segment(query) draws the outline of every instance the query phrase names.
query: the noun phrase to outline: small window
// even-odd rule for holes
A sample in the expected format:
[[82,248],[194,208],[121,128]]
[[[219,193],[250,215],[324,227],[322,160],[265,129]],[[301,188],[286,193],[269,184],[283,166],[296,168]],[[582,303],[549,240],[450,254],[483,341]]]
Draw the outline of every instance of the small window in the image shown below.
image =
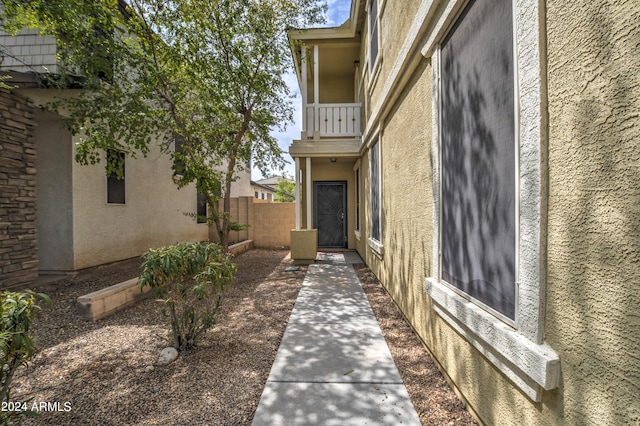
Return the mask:
[[258,191],[255,191],[255,198],[259,198],[259,194]]
[[108,172],[107,181],[107,203],[112,204],[125,204],[125,152],[109,149],[107,152],[107,168]]
[[263,193],[261,193],[261,199],[265,200],[263,199],[265,199],[265,194]]
[[174,137],[174,154],[173,165],[174,175],[184,176],[185,167],[185,163],[183,158],[184,152],[184,138],[181,136],[176,134]]
[[207,195],[201,192],[197,192],[197,223],[207,223]]

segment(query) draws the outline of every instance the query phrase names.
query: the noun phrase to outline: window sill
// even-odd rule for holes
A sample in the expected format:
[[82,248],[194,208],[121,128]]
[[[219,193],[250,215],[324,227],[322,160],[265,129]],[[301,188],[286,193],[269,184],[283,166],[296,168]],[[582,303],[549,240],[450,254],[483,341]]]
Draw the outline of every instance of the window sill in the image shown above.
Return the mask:
[[549,390],[558,387],[560,371],[560,358],[547,344],[535,344],[517,331],[471,302],[465,299],[434,278],[427,278],[424,291],[433,299],[435,312],[470,343],[500,371],[504,374],[533,401],[541,401],[542,389]]
[[368,244],[369,246],[378,257],[381,258],[384,256],[384,246],[379,242],[371,238],[368,239]]

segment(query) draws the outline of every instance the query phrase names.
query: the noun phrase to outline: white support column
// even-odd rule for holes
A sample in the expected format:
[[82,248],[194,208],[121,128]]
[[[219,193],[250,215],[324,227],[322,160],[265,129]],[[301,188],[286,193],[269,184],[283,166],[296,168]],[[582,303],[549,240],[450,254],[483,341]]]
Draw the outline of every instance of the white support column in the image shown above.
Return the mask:
[[306,139],[308,136],[307,110],[308,94],[308,85],[307,81],[308,77],[307,49],[305,44],[302,48],[301,73],[302,85],[301,89],[302,93],[302,134],[301,139]]
[[319,136],[320,130],[319,107],[320,103],[319,98],[319,47],[316,43],[314,46],[314,76],[313,80],[314,86],[314,139]]
[[300,178],[300,158],[295,156],[295,204],[296,230],[301,230],[301,203]]
[[312,209],[311,198],[312,193],[311,178],[311,158],[307,156],[306,161],[306,206],[307,210],[306,213],[306,218],[307,222],[306,225],[306,229],[313,229],[312,218]]

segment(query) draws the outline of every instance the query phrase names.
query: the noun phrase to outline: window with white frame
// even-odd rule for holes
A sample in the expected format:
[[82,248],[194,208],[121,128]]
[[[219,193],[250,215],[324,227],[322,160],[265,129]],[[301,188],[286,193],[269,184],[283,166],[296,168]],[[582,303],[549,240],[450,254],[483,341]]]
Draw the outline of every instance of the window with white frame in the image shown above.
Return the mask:
[[369,32],[369,69],[371,73],[374,70],[378,56],[379,50],[379,27],[378,4],[378,0],[369,0],[368,18]]
[[371,144],[369,153],[370,157],[370,229],[369,244],[377,253],[382,254],[382,238],[381,203],[381,178],[380,155],[380,141],[378,138]]
[[360,233],[360,207],[361,203],[360,198],[360,169],[358,166],[355,170],[355,185],[356,195],[355,199],[356,205],[355,214],[356,212],[355,223],[355,231]]
[[441,257],[442,279],[469,297],[503,316],[510,321],[515,321],[515,193],[515,144],[513,42],[511,0],[475,0],[467,6],[441,45],[441,226],[442,238]]
[[[544,210],[543,175],[544,118],[541,107],[543,88],[539,43],[540,26],[538,4],[505,0],[471,0],[464,6],[448,33],[441,30],[448,17],[443,15],[431,34],[444,34],[442,38],[430,37],[421,52],[425,55],[432,51],[434,132],[433,157],[439,160],[434,165],[434,276],[427,279],[425,288],[434,303],[433,308],[442,318],[533,400],[540,401],[542,390],[558,387],[560,359],[544,341]],[[452,18],[463,1],[449,0],[444,10]]]

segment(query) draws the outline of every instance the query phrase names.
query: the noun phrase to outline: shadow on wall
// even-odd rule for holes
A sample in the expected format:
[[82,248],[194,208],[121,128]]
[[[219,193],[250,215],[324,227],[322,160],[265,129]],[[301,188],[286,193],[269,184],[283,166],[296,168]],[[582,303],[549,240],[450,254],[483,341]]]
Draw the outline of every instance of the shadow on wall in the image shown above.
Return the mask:
[[[636,396],[640,390],[640,332],[640,294],[637,287],[640,277],[640,131],[638,123],[640,76],[639,32],[640,10],[633,1],[612,5],[582,1],[575,3],[549,4],[549,103],[550,127],[549,176],[550,180],[547,312],[546,322],[547,338],[551,345],[561,349],[563,377],[561,390],[570,406],[564,407],[566,417],[573,423],[627,424],[640,422],[640,404]],[[550,393],[543,401],[551,407],[558,406]]]
[[[442,126],[441,145],[442,167],[441,183],[442,187],[442,277],[446,281],[509,318],[515,321],[515,192],[515,150],[513,48],[512,39],[503,35],[511,33],[511,7],[490,7],[484,2],[476,2],[468,6],[442,45]],[[497,31],[490,27],[499,22]]]

